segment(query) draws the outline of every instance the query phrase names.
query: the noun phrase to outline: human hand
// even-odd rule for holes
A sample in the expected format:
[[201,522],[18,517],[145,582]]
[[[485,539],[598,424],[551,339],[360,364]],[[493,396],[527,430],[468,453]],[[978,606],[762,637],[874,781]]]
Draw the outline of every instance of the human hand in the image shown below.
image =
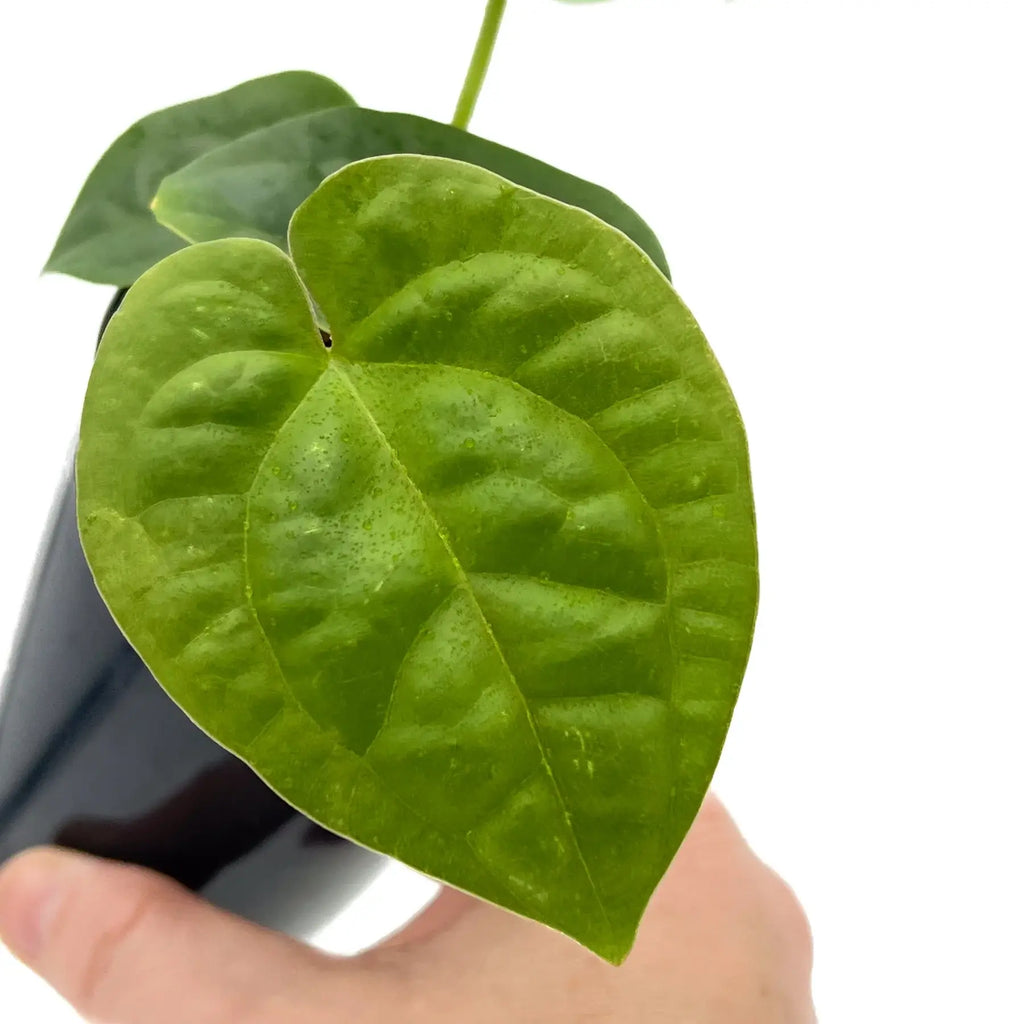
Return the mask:
[[165,878],[142,869],[52,849],[32,850],[12,860],[0,873],[0,935],[16,955],[48,981],[89,1020],[109,1024],[533,1024],[663,1024],[813,1024],[810,990],[811,943],[807,922],[791,890],[751,852],[720,802],[709,797],[644,917],[635,948],[623,966],[612,967],[561,934],[450,889],[399,935],[360,957],[337,959],[220,911]]

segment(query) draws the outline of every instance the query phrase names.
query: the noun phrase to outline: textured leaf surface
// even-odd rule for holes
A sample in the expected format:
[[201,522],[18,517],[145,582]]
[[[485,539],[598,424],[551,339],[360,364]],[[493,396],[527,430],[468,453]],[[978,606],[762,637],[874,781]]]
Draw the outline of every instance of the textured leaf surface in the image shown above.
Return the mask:
[[[645,905],[698,810],[718,758],[748,653],[756,601],[755,538],[745,439],[730,391],[696,324],[664,278],[632,242],[594,218],[464,163],[400,155],[355,163],[328,180],[297,213],[290,233],[294,262],[265,241],[229,240],[196,245],[163,262],[134,285],[104,335],[86,401],[78,460],[79,520],[89,562],[115,617],[170,694],[214,737],[248,761],[283,796],[322,824],[443,880],[567,932],[613,962],[626,956]],[[333,348],[323,347],[301,280],[332,327]]]
[[224,92],[162,110],[143,118],[115,141],[91,172],[61,232],[45,269],[124,287],[164,257],[182,247],[182,240],[155,221],[149,207],[163,178],[209,150],[265,126],[306,112],[353,103],[349,94],[325,77],[306,72],[287,72],[247,82]]
[[352,107],[313,112],[274,125],[207,153],[167,178],[157,192],[154,209],[158,221],[192,242],[231,237],[262,238],[287,249],[286,234],[293,212],[331,173],[356,160],[390,154],[420,154],[451,158],[484,167],[520,185],[588,211],[625,233],[668,275],[666,258],[653,232],[636,212],[607,190],[526,155],[448,125],[415,116]]

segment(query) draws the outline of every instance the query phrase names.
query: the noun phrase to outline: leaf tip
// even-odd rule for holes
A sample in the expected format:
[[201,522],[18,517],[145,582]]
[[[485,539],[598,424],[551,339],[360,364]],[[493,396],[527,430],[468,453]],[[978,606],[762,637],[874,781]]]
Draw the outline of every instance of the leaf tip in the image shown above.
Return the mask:
[[593,945],[585,943],[592,952],[606,962],[615,967],[622,966],[631,952],[635,942],[635,933],[629,936],[628,940],[601,943]]

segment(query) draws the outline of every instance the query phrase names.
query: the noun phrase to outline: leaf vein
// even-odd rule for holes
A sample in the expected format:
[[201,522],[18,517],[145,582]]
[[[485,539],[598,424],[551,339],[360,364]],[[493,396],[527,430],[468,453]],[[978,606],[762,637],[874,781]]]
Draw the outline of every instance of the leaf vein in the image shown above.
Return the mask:
[[629,604],[641,605],[653,608],[665,608],[665,601],[652,601],[607,588],[570,583],[555,579],[525,574],[473,571],[466,574],[468,578],[478,578],[494,580],[526,581],[574,592],[598,594]]
[[541,755],[541,760],[561,809],[585,876],[591,888],[597,905],[610,932],[613,931],[608,913],[581,849],[572,818],[551,766],[547,752],[541,740],[530,706],[476,597],[466,572],[451,546],[446,534],[423,493],[410,476],[406,468],[363,399],[355,385],[344,369],[332,359],[330,364],[359,404],[369,424],[389,453],[396,468],[405,478],[408,485],[421,502],[465,587],[486,633],[503,665],[524,707],[527,719]]
[[309,387],[304,395],[274,432],[273,436],[254,472],[252,482],[245,496],[245,508],[243,524],[243,539],[242,552],[244,599],[258,633],[264,643],[285,690],[292,693],[292,688],[282,667],[276,651],[267,634],[253,600],[249,553],[249,539],[251,523],[251,502],[253,490],[277,441],[290,422],[297,416],[310,392],[329,370],[330,362],[324,370]]

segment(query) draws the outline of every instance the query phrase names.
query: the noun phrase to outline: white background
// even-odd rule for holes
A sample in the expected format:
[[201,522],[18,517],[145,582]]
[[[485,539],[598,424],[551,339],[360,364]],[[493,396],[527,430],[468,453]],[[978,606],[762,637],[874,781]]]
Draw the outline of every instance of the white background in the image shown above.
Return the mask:
[[[1024,242],[1024,17],[1018,0],[622,0],[580,8],[544,0],[512,0],[473,129],[615,189],[654,225],[671,260],[676,286],[699,318],[732,383],[749,429],[759,519],[763,593],[754,653],[716,785],[759,851],[794,885],[810,914],[816,938],[815,994],[823,1023],[1022,1021],[1020,784],[1022,567],[1020,471]],[[15,4],[6,9],[0,96],[8,155],[0,165],[4,244],[0,252],[4,355],[0,371],[0,649],[5,651],[78,415],[96,328],[110,291],[66,279],[36,276],[83,179],[106,145],[132,121],[154,109],[277,70],[301,66],[337,77],[365,105],[449,118],[474,38],[483,0],[287,0],[272,17],[229,0],[179,0],[164,4],[95,0],[88,4]],[[71,1020],[59,1003],[0,952],[0,1020],[14,1024]],[[372,892],[338,946],[384,929],[430,888],[396,871]]]

